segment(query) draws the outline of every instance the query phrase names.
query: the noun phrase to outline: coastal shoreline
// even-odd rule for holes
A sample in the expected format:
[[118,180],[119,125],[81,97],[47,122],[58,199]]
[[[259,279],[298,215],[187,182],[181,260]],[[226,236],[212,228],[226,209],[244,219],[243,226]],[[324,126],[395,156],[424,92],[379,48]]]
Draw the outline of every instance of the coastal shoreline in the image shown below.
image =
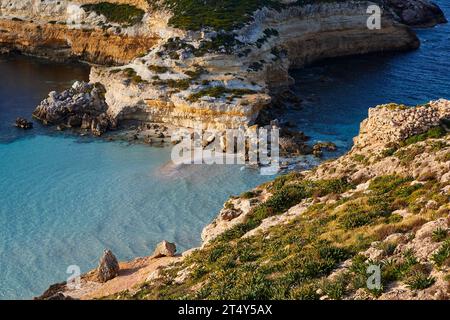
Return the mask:
[[[436,164],[449,151],[446,142],[449,136],[450,100],[437,100],[423,106],[409,107],[392,104],[379,106],[369,109],[369,117],[362,122],[360,133],[355,139],[355,146],[346,154],[335,160],[326,162],[313,169],[282,176],[271,183],[267,183],[243,194],[228,200],[216,218],[202,230],[202,246],[188,250],[178,255],[164,253],[162,261],[158,254],[121,263],[121,272],[111,280],[103,284],[96,280],[97,268],[81,277],[81,289],[68,288],[66,283],[53,285],[37,299],[90,299],[94,298],[125,299],[141,296],[143,291],[152,296],[158,295],[158,290],[166,291],[163,286],[183,287],[198,266],[191,264],[191,257],[207,252],[219,244],[237,229],[246,224],[258,207],[270,202],[274,196],[273,183],[292,177],[301,181],[332,181],[323,179],[344,179],[355,186],[333,196],[316,199],[307,199],[294,206],[287,205],[287,211],[283,210],[281,215],[269,216],[262,220],[259,225],[241,234],[242,239],[250,239],[297,221],[312,208],[317,201],[332,204],[342,197],[346,199],[352,199],[353,195],[358,196],[380,177],[408,176],[411,172],[414,178],[413,183],[420,184],[436,178],[443,191],[443,200],[432,207],[424,207],[423,210],[437,210],[440,214],[425,219],[425,214],[417,216],[407,209],[397,210],[398,214],[402,216],[401,221],[417,220],[416,237],[426,237],[431,237],[432,231],[440,226],[445,228],[448,218],[448,203],[445,199],[450,181],[448,155],[441,165]],[[396,153],[401,154],[402,144],[409,150],[416,148],[415,143],[428,145],[428,139],[442,146],[437,152],[427,150],[424,154],[426,166],[418,166],[412,173],[409,168],[415,165],[414,157],[406,162],[395,160],[393,153],[385,151],[391,146],[397,145]],[[446,299],[450,293],[450,284],[447,291],[444,280],[446,267],[441,271],[432,273],[440,279],[433,290],[425,292],[422,298],[431,298],[433,294],[439,299]],[[426,262],[433,258],[439,248],[438,243],[432,245],[427,241],[414,243],[413,248],[417,254],[421,254]],[[396,287],[385,294],[385,299],[391,295],[397,295],[397,299],[410,299],[409,293]],[[373,244],[364,254],[375,257],[375,253],[382,257],[383,250],[376,251],[378,244]],[[399,238],[402,233],[395,233],[395,228],[383,235],[383,239]],[[343,270],[339,267],[331,272],[330,279]],[[194,292],[200,289],[199,284],[189,284]],[[359,299],[363,292],[357,292],[353,299]],[[431,134],[436,128],[440,128],[439,135]],[[374,299],[364,292],[364,299]],[[171,280],[167,282],[168,272]]]
[[[112,79],[115,81],[117,80],[117,83],[109,83],[108,80],[104,80],[110,77],[116,78],[114,77],[117,77],[113,74],[107,73],[102,75],[102,71],[97,72],[97,70],[104,70],[104,68],[102,67],[96,67],[93,78],[95,79],[93,80],[100,80],[100,82],[108,82],[109,89],[106,91],[112,93],[116,93],[115,87],[118,82],[123,80],[122,75],[116,79]],[[133,94],[138,94],[138,95],[142,92],[148,89],[148,86],[144,82],[140,83],[133,83],[133,82],[132,78],[130,82],[126,85],[126,88],[134,90],[137,88],[137,91],[133,92]],[[142,119],[140,114],[141,110],[139,110],[139,109],[146,108],[151,105],[148,104],[150,103],[159,104],[159,101],[155,101],[152,99],[148,99],[144,96],[145,106],[141,104],[140,100],[138,104],[132,106],[130,109],[138,109],[138,114],[139,116],[136,118]],[[185,121],[184,123],[185,119],[178,123],[184,125],[191,125],[192,123],[191,119]],[[123,114],[121,109],[118,113],[117,110],[112,110],[112,115],[116,116],[120,113],[123,117]],[[167,119],[165,116],[160,118],[161,119],[168,122],[174,119],[169,116]],[[130,138],[130,134],[125,134],[126,136],[125,140],[126,139],[134,139],[134,134],[132,133]],[[142,78],[140,79],[146,81],[144,76],[144,80],[141,76],[140,71],[131,76],[138,76]],[[127,114],[126,113],[125,118],[132,118],[133,116],[133,112],[129,113],[131,114]],[[185,109],[181,111],[181,118],[186,117]],[[109,101],[116,99],[117,99],[121,100],[116,96],[110,96]],[[290,82],[290,78],[286,80],[286,76],[282,75],[281,77],[288,83]],[[157,136],[158,134],[153,131],[149,134]],[[409,47],[407,48],[417,47],[417,43]],[[234,120],[231,120],[231,126],[235,125]],[[247,118],[243,121],[245,122],[250,118]],[[257,108],[259,112],[260,107],[259,105]],[[236,99],[240,100],[240,97],[236,97]],[[145,118],[145,121],[150,120],[147,118]],[[118,91],[122,92],[122,89],[118,90]],[[125,109],[125,113],[129,111]],[[155,119],[159,119],[157,115]],[[209,119],[209,115],[208,117],[203,119]],[[257,100],[256,104],[260,103]],[[169,108],[172,108],[172,105],[170,105]],[[192,71],[189,66],[188,69]],[[126,99],[130,98],[131,97],[126,97]],[[230,119],[223,121],[226,122]],[[158,92],[159,95],[162,92]],[[143,97],[139,97],[139,99],[141,99]],[[122,101],[118,103],[118,104],[122,103]],[[214,113],[214,116],[218,115]],[[242,114],[238,115],[242,117]],[[252,119],[254,115],[251,115]],[[214,127],[217,124],[213,124]],[[195,111],[194,113],[194,118],[195,116]],[[119,70],[123,70],[121,69],[119,68]],[[114,69],[112,70],[116,70],[118,69]],[[197,80],[201,80],[201,77],[200,79]],[[277,80],[279,80],[278,77]],[[235,103],[235,101],[232,102]],[[117,118],[120,119],[120,117]],[[105,138],[108,139],[108,137]],[[166,106],[168,105],[163,105]],[[240,121],[243,119],[239,120]],[[138,70],[139,71],[139,67]]]

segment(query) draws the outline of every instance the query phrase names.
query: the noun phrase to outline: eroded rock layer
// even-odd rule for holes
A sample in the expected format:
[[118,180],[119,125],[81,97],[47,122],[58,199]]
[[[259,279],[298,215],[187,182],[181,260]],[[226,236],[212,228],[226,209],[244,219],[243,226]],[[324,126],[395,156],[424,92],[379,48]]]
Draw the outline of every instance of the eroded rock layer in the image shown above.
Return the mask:
[[261,111],[272,103],[272,96],[293,82],[288,73],[290,68],[299,67],[317,60],[332,57],[382,51],[416,49],[420,44],[413,31],[402,23],[431,25],[446,20],[436,6],[424,0],[393,1],[374,1],[383,7],[380,29],[368,28],[368,21],[372,13],[367,9],[376,3],[364,0],[301,2],[262,3],[253,4],[245,2],[238,6],[233,3],[227,8],[233,12],[233,20],[225,17],[220,3],[202,3],[192,0],[191,6],[202,6],[202,10],[193,10],[190,6],[183,8],[183,3],[164,0],[156,2],[116,0],[108,2],[98,1],[2,0],[0,8],[0,43],[2,51],[15,50],[60,60],[72,57],[102,64],[127,64],[120,68],[94,67],[91,73],[91,82],[101,82],[106,88],[107,115],[118,121],[127,119],[168,123],[178,126],[191,127],[200,125],[205,128],[235,128],[253,124]]
[[[19,51],[23,53],[61,61],[74,58],[80,60],[106,65],[127,63],[137,56],[145,53],[153,47],[159,37],[147,27],[145,11],[133,6],[134,13],[142,15],[141,20],[135,19],[129,15],[114,15],[109,19],[98,13],[82,8],[86,4],[98,3],[101,1],[77,1],[23,0],[14,1],[8,0],[1,0],[0,5],[0,52]],[[111,3],[136,5],[145,8],[142,1],[111,1]]]
[[109,114],[120,119],[138,119],[147,121],[166,122],[180,126],[191,127],[199,124],[205,128],[235,128],[252,124],[261,110],[271,104],[271,94],[293,83],[288,72],[290,68],[301,66],[323,58],[382,51],[415,49],[419,46],[419,41],[414,33],[406,26],[398,23],[387,14],[383,18],[383,28],[371,31],[367,26],[367,7],[369,2],[351,2],[346,3],[310,5],[302,7],[290,7],[279,11],[265,8],[254,13],[254,21],[231,33],[205,32],[188,32],[180,39],[169,32],[152,51],[120,69],[94,68],[91,73],[91,81],[103,83],[107,89],[106,100],[109,106]]

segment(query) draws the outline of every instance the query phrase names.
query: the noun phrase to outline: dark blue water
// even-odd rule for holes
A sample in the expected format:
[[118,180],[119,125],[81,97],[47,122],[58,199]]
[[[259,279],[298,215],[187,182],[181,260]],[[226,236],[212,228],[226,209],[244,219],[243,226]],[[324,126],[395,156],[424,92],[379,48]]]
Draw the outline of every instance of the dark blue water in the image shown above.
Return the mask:
[[[335,141],[341,148],[341,152],[345,151],[351,146],[353,137],[358,133],[360,121],[367,117],[367,108],[376,105],[391,102],[396,102],[411,105],[420,104],[438,98],[450,98],[450,24],[443,24],[431,29],[416,30],[422,42],[420,49],[404,53],[377,54],[355,57],[327,60],[301,70],[294,71],[293,75],[296,80],[295,90],[304,100],[302,110],[291,112],[289,116],[297,122],[299,129],[303,130],[315,140]],[[446,0],[434,1],[441,6],[447,17],[450,17],[450,1]]]
[[24,131],[16,129],[12,125],[18,116],[23,116],[31,120],[31,113],[36,105],[44,98],[48,95],[49,91],[66,89],[69,86],[76,80],[88,80],[89,72],[89,66],[80,64],[56,64],[47,61],[18,56],[4,56],[0,55],[0,72],[1,76],[0,91],[0,143],[4,143],[11,142],[19,138],[31,136],[44,133],[49,134],[49,131],[36,124],[36,130],[30,131]]
[[[104,248],[111,248],[121,260],[150,254],[155,244],[162,239],[176,242],[181,250],[200,244],[200,230],[215,216],[225,200],[232,194],[237,194],[270,178],[238,167],[218,166],[192,166],[178,171],[168,166],[171,150],[96,141],[64,135],[38,125],[31,131],[24,132],[10,126],[17,116],[29,116],[38,102],[51,90],[59,90],[68,86],[76,79],[87,79],[88,69],[80,65],[58,65],[34,59],[0,56],[0,195],[0,299],[13,298],[29,298],[42,292],[49,284],[67,279],[66,266],[77,264],[85,271],[95,267],[98,258]],[[302,109],[290,112],[289,117],[295,120],[299,127],[316,140],[335,141],[343,152],[350,148],[352,139],[358,132],[359,122],[366,117],[368,107],[393,101],[409,104],[417,104],[441,97],[450,98],[450,25],[442,25],[435,28],[417,31],[423,43],[420,49],[412,52],[365,56],[330,60],[293,72],[297,82],[295,89],[304,100]],[[450,2],[439,0],[443,9],[450,17]]]

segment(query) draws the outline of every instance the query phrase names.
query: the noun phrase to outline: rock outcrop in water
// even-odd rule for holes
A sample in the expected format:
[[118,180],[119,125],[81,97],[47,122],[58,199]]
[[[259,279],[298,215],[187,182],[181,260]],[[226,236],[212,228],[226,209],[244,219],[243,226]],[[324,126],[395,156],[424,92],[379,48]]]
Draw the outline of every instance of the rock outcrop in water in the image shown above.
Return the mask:
[[16,127],[22,129],[31,129],[33,128],[33,124],[34,123],[30,122],[24,118],[19,117],[19,118],[16,119],[15,124]]
[[427,0],[376,0],[375,2],[382,4],[387,9],[397,16],[399,21],[408,25],[422,27],[434,26],[434,25],[447,22],[447,21],[441,9],[435,4]]
[[226,19],[222,13],[224,5],[220,2],[207,2],[193,0],[190,6],[183,7],[182,3],[163,0],[157,2],[117,0],[106,2],[79,0],[70,1],[2,0],[0,8],[0,40],[3,50],[19,50],[25,53],[56,58],[73,57],[103,64],[127,64],[121,67],[107,68],[99,66],[93,67],[90,78],[92,83],[100,82],[106,87],[107,117],[118,121],[129,120],[169,123],[176,126],[193,127],[201,123],[204,128],[236,128],[253,124],[262,110],[271,105],[273,98],[293,83],[288,70],[325,58],[390,50],[407,50],[419,47],[419,41],[412,30],[402,23],[431,25],[443,21],[441,12],[427,0],[378,0],[383,3],[382,29],[370,30],[366,25],[370,15],[366,10],[373,2],[359,0],[339,1],[335,3],[318,1],[312,4],[289,2],[253,5],[247,2],[226,4],[234,19]]
[[[189,298],[194,299],[400,299],[450,299],[450,122],[450,100],[437,100],[424,106],[412,107],[391,104],[379,106],[370,110],[368,119],[362,122],[360,132],[351,151],[336,160],[326,162],[309,171],[293,172],[228,200],[217,217],[202,233],[203,246],[183,253],[182,257],[167,258],[162,266],[146,263],[147,276],[136,271],[135,283],[117,276],[117,287],[95,287],[91,290],[88,281],[82,291],[61,290],[66,295],[73,293],[80,298],[143,299]],[[380,285],[368,287],[368,271],[374,268],[380,271]],[[159,263],[160,259],[146,258]]]
[[60,93],[54,91],[50,92],[48,97],[40,103],[33,113],[33,117],[40,120],[45,124],[56,125],[60,128],[72,128],[86,130],[97,136],[101,135],[109,129],[114,129],[116,125],[115,120],[110,118],[106,113],[108,109],[104,99],[105,91],[104,87],[98,83],[87,83],[76,81],[71,88]]

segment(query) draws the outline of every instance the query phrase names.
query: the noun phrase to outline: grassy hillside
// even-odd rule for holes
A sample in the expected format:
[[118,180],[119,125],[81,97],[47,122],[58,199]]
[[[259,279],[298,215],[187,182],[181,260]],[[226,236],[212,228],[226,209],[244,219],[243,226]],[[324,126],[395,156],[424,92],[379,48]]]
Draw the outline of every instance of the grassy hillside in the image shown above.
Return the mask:
[[[348,155],[343,158],[349,171],[363,162],[368,167],[396,158],[405,169],[398,174],[380,174],[366,182],[350,183],[345,176],[331,179],[317,179],[294,173],[282,176],[256,190],[240,195],[241,199],[256,199],[261,192],[268,192],[271,196],[251,209],[244,221],[225,232],[204,247],[188,256],[184,261],[162,271],[159,280],[144,284],[137,291],[121,293],[109,298],[130,299],[315,299],[323,298],[336,299],[364,297],[370,299],[378,298],[398,283],[404,287],[407,293],[416,294],[442,285],[442,281],[450,283],[450,239],[448,229],[450,213],[450,182],[441,182],[441,177],[434,172],[414,178],[411,169],[420,165],[419,159],[407,156],[416,148],[443,165],[450,160],[450,137],[440,126],[423,134],[411,137],[395,146],[395,152],[382,155]],[[381,266],[382,288],[369,290],[366,286],[367,269],[372,263]],[[281,218],[274,226],[264,228],[264,222],[271,217]],[[416,256],[424,250],[434,251],[426,256]],[[430,221],[433,227],[425,238],[425,231]],[[335,162],[324,164],[331,171]],[[259,227],[260,231],[245,235]]]

